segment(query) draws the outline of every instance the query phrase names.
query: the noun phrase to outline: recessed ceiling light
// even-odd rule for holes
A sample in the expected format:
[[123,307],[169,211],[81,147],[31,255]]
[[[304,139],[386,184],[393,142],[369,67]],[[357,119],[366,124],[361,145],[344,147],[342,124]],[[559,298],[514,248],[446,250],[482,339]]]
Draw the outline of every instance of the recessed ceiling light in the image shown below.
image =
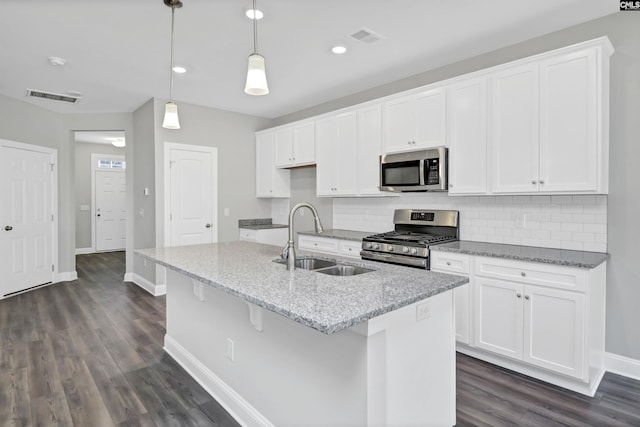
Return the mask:
[[64,58],[57,57],[53,57],[53,56],[48,58],[50,65],[58,67],[63,66],[65,65],[66,61]]
[[[255,11],[255,19],[259,20],[263,18],[263,12],[257,9]],[[254,9],[250,9],[246,11],[246,16],[250,19],[254,19]]]
[[336,45],[331,49],[334,54],[342,54],[346,52],[347,50],[348,49],[344,46],[340,45]]
[[174,72],[177,73],[181,74],[186,72],[187,71],[185,67],[179,66],[174,66],[173,69]]

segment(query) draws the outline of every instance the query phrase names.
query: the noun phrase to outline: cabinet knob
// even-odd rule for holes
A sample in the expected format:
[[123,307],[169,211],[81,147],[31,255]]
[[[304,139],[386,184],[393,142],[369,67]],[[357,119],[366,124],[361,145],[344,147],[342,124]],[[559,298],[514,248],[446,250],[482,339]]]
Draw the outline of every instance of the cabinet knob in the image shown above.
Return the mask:
[[4,229],[5,231],[9,231],[13,230],[13,227],[11,226],[5,226]]
[[526,276],[526,273],[525,272],[521,272],[521,276],[524,277]]
[[519,293],[516,294],[517,298],[521,298],[523,296]]
[[525,299],[528,300],[530,299],[530,296],[529,295],[525,295]]
[[204,226],[207,228],[211,228],[212,226],[212,224],[208,223]]
[[314,246],[317,246],[319,244],[315,243],[314,242]]
[[452,264],[450,262],[446,262],[446,265],[449,266]]
[[546,182],[544,180],[540,180],[539,182],[540,184],[544,184]]
[[453,184],[449,184],[449,188],[453,188],[455,186]]
[[535,185],[537,182],[536,180],[532,180],[531,183]]

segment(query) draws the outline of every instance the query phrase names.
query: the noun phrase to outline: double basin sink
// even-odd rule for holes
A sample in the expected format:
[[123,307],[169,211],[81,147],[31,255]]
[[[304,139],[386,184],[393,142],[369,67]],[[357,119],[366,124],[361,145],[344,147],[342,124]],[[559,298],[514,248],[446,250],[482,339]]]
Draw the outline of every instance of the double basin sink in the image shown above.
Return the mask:
[[[296,268],[309,270],[324,274],[335,276],[352,276],[374,271],[374,270],[352,265],[339,264],[334,261],[311,257],[300,257],[295,260]],[[277,259],[273,261],[282,264],[286,264],[286,260],[282,259]]]

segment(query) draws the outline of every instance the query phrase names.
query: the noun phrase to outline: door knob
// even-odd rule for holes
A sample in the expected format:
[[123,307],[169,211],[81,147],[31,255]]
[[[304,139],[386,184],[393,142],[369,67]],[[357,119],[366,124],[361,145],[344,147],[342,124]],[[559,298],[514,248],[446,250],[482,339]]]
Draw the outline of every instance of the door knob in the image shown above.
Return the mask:
[[6,231],[10,231],[14,228],[11,226],[5,226],[4,229]]
[[211,228],[212,226],[212,224],[208,223],[207,223],[205,227],[207,228]]
[[99,217],[102,215],[99,213],[95,216]]

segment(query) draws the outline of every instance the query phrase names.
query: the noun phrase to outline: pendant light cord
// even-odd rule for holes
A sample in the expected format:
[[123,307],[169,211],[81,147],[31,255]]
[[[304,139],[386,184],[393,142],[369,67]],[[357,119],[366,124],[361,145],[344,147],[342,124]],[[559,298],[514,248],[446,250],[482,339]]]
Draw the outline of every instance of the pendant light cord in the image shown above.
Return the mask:
[[171,7],[172,11],[171,28],[171,38],[170,71],[170,102],[173,103],[173,97],[172,93],[173,91],[173,75],[174,53],[174,26],[175,8],[175,4],[172,4]]
[[253,0],[253,20],[254,40],[254,54],[258,54],[258,50],[257,46],[258,44],[257,37],[257,15],[256,4],[256,0]]

